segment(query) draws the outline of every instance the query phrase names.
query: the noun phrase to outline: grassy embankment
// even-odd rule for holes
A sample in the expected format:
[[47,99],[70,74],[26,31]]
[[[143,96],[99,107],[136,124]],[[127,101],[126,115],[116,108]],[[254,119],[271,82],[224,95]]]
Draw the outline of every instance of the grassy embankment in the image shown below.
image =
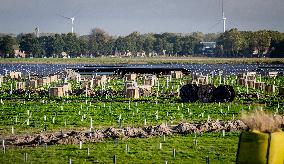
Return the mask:
[[46,63],[69,64],[84,63],[89,64],[87,63],[94,64],[168,64],[172,63],[191,64],[218,64],[222,63],[231,64],[244,63],[248,64],[259,63],[271,64],[272,63],[284,63],[284,58],[220,58],[198,57],[147,57],[143,58],[139,57],[99,57],[95,58],[72,58],[68,59],[58,58],[8,58],[2,58],[0,59],[0,63]]

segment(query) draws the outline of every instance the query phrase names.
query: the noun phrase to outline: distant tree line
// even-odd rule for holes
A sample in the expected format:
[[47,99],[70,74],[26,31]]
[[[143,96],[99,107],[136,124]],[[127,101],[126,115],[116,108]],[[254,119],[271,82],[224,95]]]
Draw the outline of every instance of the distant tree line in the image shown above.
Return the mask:
[[14,50],[18,49],[25,52],[28,56],[26,57],[58,57],[63,51],[73,57],[82,57],[116,55],[126,55],[130,54],[135,55],[175,55],[179,56],[184,55],[200,55],[204,46],[201,42],[216,42],[216,47],[214,50],[214,54],[210,54],[211,56],[226,57],[259,57],[263,56],[278,57],[284,57],[284,34],[280,32],[264,30],[252,32],[253,31],[240,31],[237,29],[232,29],[220,34],[213,33],[205,34],[199,32],[195,32],[190,34],[172,33],[152,34],[154,33],[141,34],[138,32],[134,32],[126,36],[115,37],[110,35],[102,29],[96,28],[91,31],[89,35],[79,36],[76,34],[71,33],[63,34],[54,34],[44,35],[37,37],[34,33],[20,34],[16,36],[3,34],[0,35],[0,53],[2,57],[14,57]]
[[216,55],[220,56],[237,57],[264,57],[262,56],[271,57],[284,57],[284,34],[277,31],[273,31],[263,30],[253,32],[249,31],[238,31],[238,29],[232,29],[225,32],[220,35],[216,41],[217,42]]

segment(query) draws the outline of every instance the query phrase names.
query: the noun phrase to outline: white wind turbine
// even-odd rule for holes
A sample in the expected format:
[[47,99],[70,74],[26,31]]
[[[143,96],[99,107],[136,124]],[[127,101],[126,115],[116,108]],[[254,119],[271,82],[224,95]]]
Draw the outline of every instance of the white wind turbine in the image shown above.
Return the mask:
[[39,26],[36,26],[34,30],[35,32],[36,37],[39,37]]
[[72,17],[68,17],[61,15],[57,14],[60,16],[66,19],[71,20],[71,33],[74,33],[74,23],[75,17],[74,16]]
[[222,13],[223,27],[223,32],[227,31],[226,30],[226,19],[228,18],[225,17],[224,8],[224,4],[223,0],[222,1]]
[[222,22],[222,32],[225,32],[226,30],[226,21],[230,21],[225,17],[224,6],[224,0],[221,0],[221,8],[222,12],[221,10],[222,14],[222,18],[218,20],[218,22],[208,29],[211,29]]

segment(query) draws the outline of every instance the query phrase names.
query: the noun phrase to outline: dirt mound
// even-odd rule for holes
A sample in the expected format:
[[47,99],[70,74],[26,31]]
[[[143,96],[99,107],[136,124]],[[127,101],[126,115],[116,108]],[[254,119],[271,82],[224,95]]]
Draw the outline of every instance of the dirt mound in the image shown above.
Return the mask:
[[229,132],[234,132],[247,129],[247,126],[240,120],[233,120],[235,121],[230,121],[225,124],[225,130]]
[[[80,141],[85,142],[92,142],[90,143],[101,141],[107,138],[132,138],[136,137],[138,138],[142,138],[150,136],[164,135],[181,134],[185,134],[197,132],[199,133],[208,132],[219,132],[223,130],[223,129],[229,132],[232,131],[238,131],[243,130],[247,128],[245,124],[240,120],[235,120],[226,122],[218,120],[213,121],[208,121],[204,123],[181,123],[176,126],[168,126],[163,123],[157,126],[142,127],[133,128],[135,127],[115,128],[111,127],[103,130],[98,130],[85,132],[73,131],[65,133],[61,132],[32,135],[5,137],[5,144],[7,145],[22,146],[26,145],[31,146],[35,146],[43,144],[53,145],[54,144],[79,144]],[[284,121],[283,120],[283,117],[277,119]]]
[[68,132],[66,136],[64,136],[60,135],[63,137],[56,141],[58,142],[55,143],[60,144],[79,144],[81,140],[82,141],[83,141],[87,140],[87,136],[86,138],[85,133],[78,132],[72,131],[69,133]]
[[224,122],[217,120],[215,121],[208,121],[204,124],[202,124],[199,128],[199,132],[219,132],[224,129]]
[[100,141],[104,139],[104,135],[99,129],[98,131],[92,132],[90,137],[90,135],[89,136],[91,139],[92,142],[96,141]]
[[16,136],[15,141],[14,143],[19,146],[28,145],[33,145],[31,146],[38,144],[40,139],[40,137],[38,136],[23,136],[21,137],[17,137]]
[[145,129],[145,130],[148,134],[149,135],[153,135],[151,136],[158,135],[164,135],[162,134],[171,135],[172,133],[172,129],[167,126],[167,125],[163,123],[157,126],[151,126]]
[[56,142],[59,144],[79,144],[81,140],[77,137],[68,136],[66,137],[61,139]]
[[143,138],[147,136],[147,134],[142,128],[138,127],[139,128],[126,127],[125,130],[125,136],[128,137],[134,138],[135,137]]
[[117,129],[110,127],[111,128],[107,128],[104,132],[103,130],[104,138],[117,138],[126,136],[124,134],[124,130],[122,129]]
[[62,138],[63,136],[52,134],[45,134],[47,135],[39,134],[41,135],[37,136],[38,143],[41,144],[42,142],[45,143],[55,144],[61,136]]
[[197,128],[195,124],[183,123],[181,123],[179,124],[172,129],[174,130],[178,133],[185,134],[189,133],[193,133],[193,132],[197,131]]

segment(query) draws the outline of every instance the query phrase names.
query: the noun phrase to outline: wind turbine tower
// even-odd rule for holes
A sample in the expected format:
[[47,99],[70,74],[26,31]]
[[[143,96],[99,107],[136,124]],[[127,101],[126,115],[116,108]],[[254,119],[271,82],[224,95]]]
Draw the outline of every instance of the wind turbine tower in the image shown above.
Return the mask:
[[37,25],[34,30],[35,30],[35,33],[36,37],[39,37],[39,27]]
[[222,1],[222,13],[223,27],[223,32],[227,31],[226,30],[226,19],[224,11],[224,4],[223,0]]
[[71,32],[73,35],[74,31],[74,22],[75,18],[73,17],[72,17],[68,19],[72,20],[71,21]]

